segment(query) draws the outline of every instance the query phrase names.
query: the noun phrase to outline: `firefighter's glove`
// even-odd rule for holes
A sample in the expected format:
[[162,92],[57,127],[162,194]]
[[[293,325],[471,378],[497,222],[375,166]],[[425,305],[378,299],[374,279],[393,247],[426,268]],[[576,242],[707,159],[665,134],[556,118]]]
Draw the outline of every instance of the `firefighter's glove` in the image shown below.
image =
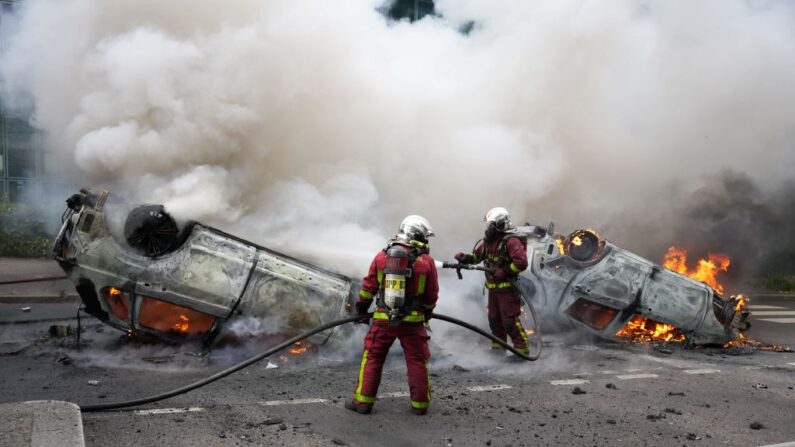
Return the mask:
[[[357,303],[356,306],[356,311],[358,315],[366,315],[368,312],[370,305],[370,303]],[[370,320],[369,318],[363,318],[361,319],[356,321],[357,324],[369,324]]]
[[474,263],[475,260],[473,255],[471,254],[466,254],[462,252],[458,252],[460,253],[455,254],[454,258],[460,263],[463,264],[469,264]]

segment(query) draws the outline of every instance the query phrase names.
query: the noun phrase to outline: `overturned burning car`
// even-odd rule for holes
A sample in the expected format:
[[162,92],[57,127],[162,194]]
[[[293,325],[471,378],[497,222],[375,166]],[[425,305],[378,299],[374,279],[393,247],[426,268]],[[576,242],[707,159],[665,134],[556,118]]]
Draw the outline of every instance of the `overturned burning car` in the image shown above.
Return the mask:
[[[173,342],[192,340],[209,344],[220,337],[234,320],[255,317],[265,320],[273,333],[290,336],[307,329],[348,315],[353,297],[351,279],[314,266],[195,222],[179,224],[159,205],[133,206],[106,191],[96,192],[83,190],[68,200],[63,222],[53,248],[53,256],[74,283],[88,313],[114,327],[132,334],[142,334]],[[323,338],[332,336],[330,330]]]
[[572,324],[607,338],[631,334],[635,331],[648,334],[648,340],[683,341],[692,344],[724,344],[741,338],[741,331],[747,329],[749,312],[744,309],[742,298],[725,298],[708,285],[662,267],[604,240],[594,230],[578,230],[566,237],[554,234],[554,226],[545,228],[529,225],[517,228],[517,232],[527,237],[530,266],[522,274],[520,283],[525,290],[525,295],[530,295],[543,316]]

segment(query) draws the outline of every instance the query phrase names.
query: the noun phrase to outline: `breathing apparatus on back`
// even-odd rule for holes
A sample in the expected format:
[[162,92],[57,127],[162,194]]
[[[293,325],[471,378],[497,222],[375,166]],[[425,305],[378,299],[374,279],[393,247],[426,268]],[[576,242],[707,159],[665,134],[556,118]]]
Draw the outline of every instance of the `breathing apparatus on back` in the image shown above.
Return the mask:
[[427,220],[418,215],[412,215],[405,218],[400,226],[398,235],[390,241],[389,245],[385,248],[386,258],[386,266],[383,272],[384,276],[379,297],[378,305],[387,309],[390,327],[399,325],[404,315],[421,304],[416,295],[408,296],[406,290],[407,282],[413,275],[413,266],[415,259],[421,255],[429,252],[428,238],[434,236],[434,232]]

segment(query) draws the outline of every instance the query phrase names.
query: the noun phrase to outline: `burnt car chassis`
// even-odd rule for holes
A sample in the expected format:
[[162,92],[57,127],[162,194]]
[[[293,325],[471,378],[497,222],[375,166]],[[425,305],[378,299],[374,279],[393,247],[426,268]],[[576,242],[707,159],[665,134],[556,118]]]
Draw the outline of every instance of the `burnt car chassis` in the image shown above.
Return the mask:
[[[82,190],[67,201],[68,207],[53,248],[53,256],[74,284],[87,312],[110,326],[132,334],[141,334],[172,342],[197,341],[209,345],[223,336],[234,320],[250,317],[264,319],[273,335],[292,336],[307,328],[350,315],[353,285],[349,278],[317,267],[196,222],[177,223],[160,205],[145,205],[134,207],[106,191],[95,192]],[[333,330],[312,341],[323,342],[333,335]]]
[[[84,190],[70,198],[52,254],[75,285],[88,313],[112,326],[132,334],[144,334],[172,342],[197,340],[209,345],[223,336],[234,320],[251,317],[264,320],[273,334],[289,336],[333,320],[350,316],[356,288],[351,279],[192,221],[180,225],[159,205],[133,206],[104,190],[97,193]],[[725,299],[709,286],[664,268],[608,242],[589,230],[579,230],[564,238],[552,230],[527,224],[515,230],[528,239],[529,268],[521,274],[519,285],[546,319],[556,320],[610,339],[634,317],[671,325],[692,344],[722,344],[739,338],[739,331],[747,327],[748,312],[740,309],[734,299]],[[332,331],[311,341],[319,343],[333,336]]]

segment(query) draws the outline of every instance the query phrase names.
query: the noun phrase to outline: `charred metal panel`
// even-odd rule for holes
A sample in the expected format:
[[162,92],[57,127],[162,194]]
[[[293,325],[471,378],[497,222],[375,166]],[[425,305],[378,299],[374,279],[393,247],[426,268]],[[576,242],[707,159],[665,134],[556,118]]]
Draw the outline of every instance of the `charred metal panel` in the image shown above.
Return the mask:
[[338,318],[347,312],[346,303],[351,292],[351,283],[349,279],[301,262],[297,262],[277,253],[262,250],[257,253],[257,263],[249,285],[241,300],[238,310],[239,315],[255,315],[267,318],[274,328],[274,332],[292,334],[304,328],[313,327]]
[[242,295],[253,265],[256,249],[216,233],[212,230],[197,224],[184,244],[175,251],[151,260],[146,269],[139,278],[136,294],[157,297],[163,300],[225,318],[229,316]]

